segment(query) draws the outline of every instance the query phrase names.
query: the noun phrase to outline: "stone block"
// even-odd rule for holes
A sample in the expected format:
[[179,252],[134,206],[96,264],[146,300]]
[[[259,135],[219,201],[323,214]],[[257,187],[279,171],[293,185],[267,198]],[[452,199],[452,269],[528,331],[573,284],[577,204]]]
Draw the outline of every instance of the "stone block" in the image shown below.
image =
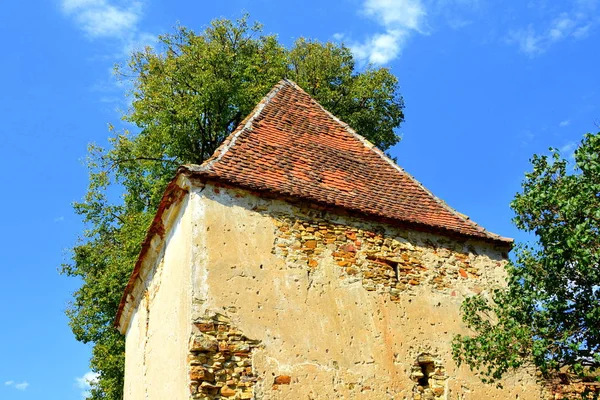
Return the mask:
[[195,352],[214,352],[218,350],[218,343],[216,339],[208,335],[202,333],[198,334],[192,336],[190,344],[190,351]]
[[274,384],[279,385],[284,385],[282,384],[289,385],[291,382],[291,377],[287,375],[278,375],[280,376],[276,376],[274,380]]

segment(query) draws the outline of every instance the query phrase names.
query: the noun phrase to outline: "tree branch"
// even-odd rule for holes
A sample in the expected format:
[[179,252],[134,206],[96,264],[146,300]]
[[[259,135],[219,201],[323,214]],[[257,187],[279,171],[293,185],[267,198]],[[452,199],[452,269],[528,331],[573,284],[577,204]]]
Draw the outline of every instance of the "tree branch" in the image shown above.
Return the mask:
[[175,160],[163,159],[164,158],[142,157],[136,157],[132,158],[115,160],[108,168],[109,172],[117,166],[121,164],[129,162],[144,161],[165,162],[175,164],[179,164],[179,162]]

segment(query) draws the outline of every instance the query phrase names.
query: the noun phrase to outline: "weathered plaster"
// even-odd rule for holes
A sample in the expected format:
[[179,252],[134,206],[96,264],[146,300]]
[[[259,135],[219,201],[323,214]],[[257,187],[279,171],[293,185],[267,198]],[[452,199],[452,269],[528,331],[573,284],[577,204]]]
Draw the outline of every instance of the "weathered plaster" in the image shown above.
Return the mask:
[[[252,375],[258,378],[253,388],[256,399],[297,399],[338,398],[393,399],[432,398],[429,393],[420,393],[416,382],[414,366],[420,356],[431,355],[444,377],[436,380],[444,389],[435,398],[462,399],[540,399],[540,390],[531,376],[524,373],[507,379],[503,391],[484,385],[464,367],[458,369],[451,358],[450,343],[454,334],[465,332],[460,320],[459,307],[465,295],[487,290],[490,285],[499,284],[503,276],[503,250],[482,242],[453,240],[425,233],[411,232],[380,224],[335,215],[274,200],[263,200],[244,192],[207,186],[192,193],[190,203],[193,210],[192,255],[193,299],[191,323],[216,313],[223,315],[246,337],[261,343],[260,347],[253,350],[251,360]],[[369,248],[375,254],[406,252],[419,257],[422,269],[414,267],[414,282],[387,284],[380,279],[374,281],[367,275]],[[382,243],[363,241],[348,265],[338,253],[345,240],[355,240],[344,235],[326,243],[327,236],[311,238],[287,237],[285,233],[299,224],[320,228],[345,231],[356,229],[360,238],[373,234],[381,236]],[[241,397],[242,390],[236,392],[237,379],[220,385],[231,398]],[[395,251],[382,249],[386,240],[400,243]],[[202,393],[196,393],[195,398],[203,398]],[[322,250],[315,257],[315,249]],[[443,271],[443,279],[437,279]]]
[[126,342],[125,351],[126,353],[124,399],[141,399],[145,398],[145,388],[146,386],[144,360],[146,356],[145,350],[147,329],[146,326],[146,307],[143,305],[135,310],[129,323],[129,328],[126,335]]
[[143,271],[144,281],[143,294],[135,306],[132,319],[129,323],[126,335],[125,399],[185,399],[189,397],[188,382],[188,364],[187,360],[188,344],[191,333],[191,240],[192,214],[187,201],[173,206],[177,208],[167,231],[153,268]]

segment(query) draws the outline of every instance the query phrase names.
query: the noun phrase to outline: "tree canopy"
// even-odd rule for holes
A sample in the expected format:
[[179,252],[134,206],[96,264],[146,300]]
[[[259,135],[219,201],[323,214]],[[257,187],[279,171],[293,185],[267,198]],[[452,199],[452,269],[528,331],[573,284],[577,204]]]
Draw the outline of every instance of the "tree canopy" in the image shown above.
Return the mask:
[[454,358],[480,371],[484,380],[495,382],[508,370],[531,364],[539,369],[543,378],[550,380],[559,374],[591,378],[598,375],[600,366],[600,133],[585,135],[574,155],[574,166],[555,149],[551,149],[551,155],[535,155],[531,161],[533,170],[526,174],[521,193],[517,194],[511,205],[516,215],[514,221],[517,227],[535,235],[536,242],[517,246],[514,262],[508,264],[508,285],[504,288],[497,288],[489,296],[481,295],[468,298],[463,304],[463,320],[474,332],[474,336],[457,336],[454,341]]
[[397,79],[387,69],[367,67],[358,72],[351,51],[343,45],[299,39],[287,50],[274,35],[264,35],[259,24],[250,25],[246,15],[237,21],[215,19],[200,35],[180,26],[173,34],[160,36],[156,47],[134,52],[128,64],[117,68],[118,77],[132,82],[132,103],[124,119],[138,128],[133,131],[113,131],[108,148],[91,145],[88,154],[89,186],[84,199],[73,206],[87,226],[78,243],[72,250],[72,259],[63,266],[63,273],[80,278],[82,282],[67,311],[72,329],[78,341],[93,343],[91,366],[100,376],[91,393],[91,399],[122,399],[124,356],[124,341],[113,325],[120,299],[140,249],[144,236],[166,186],[180,164],[203,163],[269,90],[283,77],[291,78],[331,112],[384,151],[400,140],[395,130],[403,120],[403,103]]

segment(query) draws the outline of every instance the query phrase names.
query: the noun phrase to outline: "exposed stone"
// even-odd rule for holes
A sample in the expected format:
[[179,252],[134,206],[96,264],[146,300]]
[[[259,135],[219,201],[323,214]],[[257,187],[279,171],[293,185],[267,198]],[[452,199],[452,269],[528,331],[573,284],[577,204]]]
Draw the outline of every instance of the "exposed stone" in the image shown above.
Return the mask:
[[[177,361],[183,366],[181,387],[184,395],[156,397],[196,400],[239,399],[275,400],[280,399],[410,399],[477,398],[540,400],[539,392],[527,392],[532,382],[521,377],[506,384],[503,391],[483,385],[467,368],[459,367],[452,361],[450,344],[454,334],[464,332],[459,310],[462,299],[480,288],[487,292],[501,275],[503,263],[501,253],[490,244],[471,241],[464,243],[425,232],[413,232],[397,227],[297,205],[290,206],[282,201],[258,199],[252,195],[226,189],[216,198],[191,198],[193,212],[189,219],[197,228],[191,240],[174,237],[183,244],[192,243],[192,250],[186,254],[183,245],[177,248],[182,256],[164,266],[166,272],[192,265],[171,288],[170,298],[186,287],[192,287],[189,313],[168,325],[162,324],[162,320],[180,306],[175,300],[162,308],[162,315],[150,317],[152,347],[145,353],[151,361],[164,343],[169,343],[169,329],[181,321],[179,329],[189,335],[178,340],[184,352]],[[134,357],[146,318],[141,309],[130,334]],[[148,369],[155,391],[162,375],[170,372],[154,363]],[[130,358],[130,370],[141,371],[133,364],[140,359]],[[467,273],[468,279],[462,278],[460,268]],[[140,373],[131,376],[148,379]]]
[[214,381],[214,374],[208,371],[205,367],[197,366],[193,365],[190,369],[189,376],[191,381]]
[[315,249],[317,245],[317,241],[315,240],[309,240],[305,241],[304,245],[306,249]]
[[278,375],[280,376],[276,376],[274,380],[274,384],[279,385],[284,385],[282,384],[289,385],[291,382],[291,377],[287,375]]
[[252,398],[252,388],[256,380],[252,372],[252,363],[248,357],[254,349],[260,346],[260,341],[248,339],[241,332],[231,325],[229,318],[220,314],[215,314],[200,321],[195,321],[193,325],[201,332],[193,333],[190,342],[188,358],[190,386],[190,393],[193,400],[203,399],[205,395],[214,396],[217,392],[224,397],[234,397],[242,399]]
[[[456,280],[469,278],[468,274],[474,276],[472,293],[480,289],[482,282],[477,280],[481,273],[472,263],[475,257],[459,252],[452,248],[447,248],[431,243],[416,246],[400,236],[387,237],[379,233],[320,220],[306,220],[281,216],[277,223],[290,228],[289,232],[294,239],[278,233],[273,252],[286,259],[289,265],[306,258],[309,268],[318,268],[320,260],[328,256],[323,251],[333,245],[331,255],[336,265],[342,268],[348,278],[355,276],[361,279],[366,291],[381,291],[389,293],[391,301],[400,301],[401,291],[408,291],[430,282],[432,288],[449,294],[456,285]],[[309,229],[312,232],[323,233],[319,236],[302,234]],[[425,265],[436,267],[434,271]],[[460,263],[461,267],[456,267],[455,263]],[[337,232],[345,232],[342,236]]]
[[197,352],[212,352],[217,350],[219,345],[217,340],[213,337],[200,332],[199,334],[192,336],[191,341],[190,347],[190,351]]
[[237,391],[227,386],[221,388],[220,393],[222,396],[227,397],[232,397],[236,395],[237,393]]

